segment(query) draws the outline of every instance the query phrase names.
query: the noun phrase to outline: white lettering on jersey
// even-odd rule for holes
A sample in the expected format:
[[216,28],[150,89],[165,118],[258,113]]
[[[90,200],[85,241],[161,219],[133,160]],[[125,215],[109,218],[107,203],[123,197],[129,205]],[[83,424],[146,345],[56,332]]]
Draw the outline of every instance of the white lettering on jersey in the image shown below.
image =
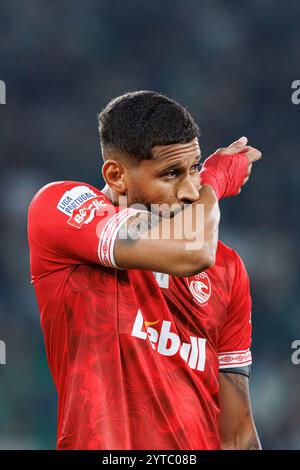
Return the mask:
[[152,348],[162,355],[171,357],[179,353],[181,358],[186,362],[191,369],[195,369],[199,371],[205,371],[206,349],[206,339],[190,336],[190,343],[181,343],[179,336],[175,333],[171,331],[171,322],[163,319],[160,331],[152,327],[160,322],[145,322],[141,310],[138,310],[136,318],[133,327],[131,335],[137,338],[145,340],[149,339]]
[[69,216],[68,224],[80,229],[83,224],[87,224],[92,221],[95,215],[96,211],[106,206],[106,201],[104,196],[96,194],[92,189],[87,186],[81,185],[83,186],[77,186],[65,192],[57,204],[57,209],[64,213],[65,215]]
[[97,194],[87,186],[76,186],[70,190],[66,191],[61,198],[57,205],[57,209],[69,216],[72,215],[73,210],[81,206],[83,203],[92,198],[97,197]]

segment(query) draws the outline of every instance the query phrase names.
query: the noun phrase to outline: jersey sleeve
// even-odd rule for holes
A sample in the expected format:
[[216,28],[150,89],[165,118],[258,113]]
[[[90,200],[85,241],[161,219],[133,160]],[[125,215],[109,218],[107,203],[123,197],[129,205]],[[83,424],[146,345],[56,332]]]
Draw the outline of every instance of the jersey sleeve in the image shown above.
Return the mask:
[[249,278],[243,262],[239,256],[235,253],[236,257],[235,264],[235,272],[234,281],[232,289],[231,299],[228,308],[227,319],[220,333],[219,346],[218,350],[219,368],[220,372],[228,372],[239,373],[248,376],[250,375],[250,368],[252,363],[251,350],[250,351],[252,336],[251,311],[252,307]]
[[114,206],[110,200],[98,189],[88,184],[67,181],[63,182],[51,183],[40,190],[33,199],[29,208],[28,217],[28,234],[30,250],[31,268],[33,279],[66,266],[87,263],[98,263],[107,267],[117,268],[114,256],[114,245],[118,231],[126,220],[139,211],[132,208],[121,209]]

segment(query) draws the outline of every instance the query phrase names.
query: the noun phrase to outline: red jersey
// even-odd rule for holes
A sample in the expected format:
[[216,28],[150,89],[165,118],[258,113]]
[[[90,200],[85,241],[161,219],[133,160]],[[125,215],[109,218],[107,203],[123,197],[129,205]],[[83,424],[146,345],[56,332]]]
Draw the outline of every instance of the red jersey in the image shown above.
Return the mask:
[[28,228],[32,279],[40,312],[48,362],[58,393],[58,411],[57,448],[62,449],[220,449],[217,421],[219,412],[218,377],[219,369],[247,368],[251,362],[250,344],[251,340],[251,302],[248,277],[242,261],[233,250],[219,242],[215,266],[195,276],[182,278],[147,271],[118,269],[113,256],[114,244],[119,228],[136,210],[115,208],[102,192],[88,184],[68,181],[49,184],[37,193],[30,205]]

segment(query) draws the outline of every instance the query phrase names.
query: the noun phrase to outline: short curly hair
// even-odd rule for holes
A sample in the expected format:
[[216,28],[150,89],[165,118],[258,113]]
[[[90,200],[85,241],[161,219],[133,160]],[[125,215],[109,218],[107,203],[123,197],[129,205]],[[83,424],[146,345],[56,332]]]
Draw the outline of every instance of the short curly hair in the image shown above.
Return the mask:
[[134,91],[122,95],[110,101],[98,116],[101,145],[116,149],[130,156],[140,160],[152,158],[152,148],[156,145],[166,145],[189,142],[200,135],[199,129],[193,118],[185,108],[173,100],[161,94],[151,91]]

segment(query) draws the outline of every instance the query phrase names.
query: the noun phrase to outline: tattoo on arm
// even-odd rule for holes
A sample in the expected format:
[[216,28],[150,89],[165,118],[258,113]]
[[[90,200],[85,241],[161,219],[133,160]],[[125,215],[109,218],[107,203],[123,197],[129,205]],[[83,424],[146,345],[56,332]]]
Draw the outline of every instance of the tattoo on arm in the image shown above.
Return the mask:
[[159,216],[155,214],[148,212],[140,212],[131,218],[123,224],[118,233],[117,238],[120,240],[126,240],[127,242],[134,243],[145,235],[149,231],[154,228],[159,224],[160,220]]

